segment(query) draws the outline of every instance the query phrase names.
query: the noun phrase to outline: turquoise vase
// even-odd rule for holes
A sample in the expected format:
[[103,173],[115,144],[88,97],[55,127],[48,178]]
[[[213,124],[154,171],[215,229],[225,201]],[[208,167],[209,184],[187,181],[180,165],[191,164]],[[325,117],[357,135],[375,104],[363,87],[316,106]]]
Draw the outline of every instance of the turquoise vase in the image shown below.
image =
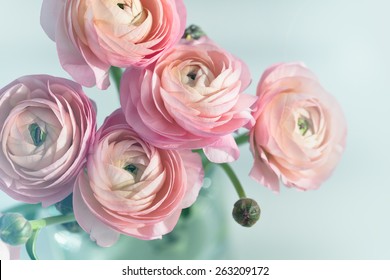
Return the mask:
[[220,194],[220,186],[211,183],[210,178],[205,178],[205,184],[201,191],[197,200],[192,207],[183,211],[179,221],[173,231],[162,238],[158,240],[146,241],[122,235],[119,241],[113,246],[109,248],[104,248],[97,246],[95,242],[91,241],[88,235],[79,228],[75,227],[70,229],[61,225],[49,227],[43,230],[42,234],[38,243],[38,253],[42,259],[60,259],[79,260],[83,259],[104,260],[110,259],[115,260],[137,260],[204,259],[225,259],[228,253],[228,244],[227,219],[230,215],[229,211],[225,209],[223,201]]

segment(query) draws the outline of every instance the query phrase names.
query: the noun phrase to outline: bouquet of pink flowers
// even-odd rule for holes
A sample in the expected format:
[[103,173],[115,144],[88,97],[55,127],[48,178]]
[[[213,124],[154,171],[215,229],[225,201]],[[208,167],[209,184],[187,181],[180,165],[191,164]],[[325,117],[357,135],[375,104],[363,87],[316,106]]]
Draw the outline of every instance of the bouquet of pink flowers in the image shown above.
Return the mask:
[[[247,198],[239,179],[229,164],[239,158],[239,145],[249,142],[253,158],[253,167],[247,172],[254,180],[274,191],[279,192],[279,180],[286,186],[304,190],[317,189],[331,174],[342,156],[346,141],[346,122],[341,109],[334,97],[325,91],[314,74],[302,63],[278,63],[267,68],[258,83],[256,95],[245,92],[251,81],[250,71],[244,62],[212,41],[199,27],[192,25],[186,28],[186,9],[182,0],[123,0],[119,1],[91,0],[42,0],[41,24],[48,37],[55,42],[61,65],[75,81],[44,75],[32,75],[19,78],[7,85],[0,85],[0,123],[1,127],[0,174],[0,189],[16,200],[29,204],[40,204],[44,207],[63,204],[66,199],[71,201],[69,209],[59,216],[28,220],[16,211],[4,211],[0,221],[0,254],[2,259],[15,258],[18,246],[24,243],[31,258],[37,259],[34,243],[40,230],[47,225],[75,221],[99,245],[105,247],[113,245],[121,234],[147,240],[162,238],[175,227],[183,210],[195,203],[202,185],[205,171],[212,165],[220,165],[231,180],[240,198],[233,207],[233,217],[239,224],[250,227],[260,218],[260,208],[254,199]],[[110,85],[110,74],[119,91],[121,107],[108,116],[100,128],[96,128],[96,105],[85,94],[82,87],[97,87],[105,91]]]

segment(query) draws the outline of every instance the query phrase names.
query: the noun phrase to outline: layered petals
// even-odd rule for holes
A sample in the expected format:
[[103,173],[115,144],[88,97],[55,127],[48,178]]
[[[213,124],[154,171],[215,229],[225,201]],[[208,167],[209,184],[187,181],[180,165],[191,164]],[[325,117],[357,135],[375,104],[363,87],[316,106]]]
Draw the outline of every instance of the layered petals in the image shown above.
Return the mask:
[[165,150],[157,148],[144,141],[127,123],[122,110],[118,110],[108,117],[97,133],[97,137],[88,157],[86,172],[81,171],[75,184],[74,197],[74,210],[76,218],[81,227],[90,234],[92,239],[102,246],[109,246],[115,243],[119,233],[147,240],[159,238],[171,231],[177,223],[182,209],[188,207],[194,203],[198,194],[203,181],[203,172],[201,160],[199,155],[190,151],[183,151]]
[[1,141],[0,158],[0,189],[15,199],[29,203],[42,203],[44,207],[53,204],[67,197],[72,191],[75,178],[85,162],[87,153],[96,131],[96,113],[91,102],[84,93],[79,85],[69,80],[43,75],[21,77],[0,90],[0,120],[1,126],[0,137]]
[[172,149],[195,149],[204,148],[207,155],[211,161],[220,162],[234,161],[238,156],[238,150],[230,134],[244,126],[251,127],[254,123],[250,108],[256,101],[257,97],[242,93],[250,83],[249,71],[244,63],[219,47],[207,38],[203,38],[199,41],[188,42],[184,40],[164,55],[152,66],[142,70],[130,68],[125,71],[121,83],[121,105],[125,114],[127,122],[143,137],[157,147]]
[[168,49],[178,42],[184,31],[186,20],[186,11],[182,0],[123,0],[119,1],[99,0],[43,0],[41,12],[41,24],[47,35],[56,42],[58,53],[62,67],[79,83],[85,86],[92,86],[96,84],[100,89],[106,89],[109,85],[108,72],[109,66],[126,67],[134,66],[143,67],[152,63]]
[[250,132],[251,150],[255,160],[250,175],[257,181],[275,191],[279,192],[279,178],[287,187],[294,187],[302,190],[317,189],[329,177],[339,161],[345,148],[347,131],[346,121],[338,102],[322,88],[314,74],[301,63],[276,64],[265,71],[258,85],[257,92],[259,98],[253,113],[256,123]]

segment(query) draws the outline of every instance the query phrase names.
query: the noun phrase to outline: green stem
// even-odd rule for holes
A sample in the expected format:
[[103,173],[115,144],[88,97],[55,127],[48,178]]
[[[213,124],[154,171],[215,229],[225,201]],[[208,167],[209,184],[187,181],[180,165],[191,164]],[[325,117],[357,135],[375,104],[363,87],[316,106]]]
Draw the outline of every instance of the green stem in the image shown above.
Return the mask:
[[[202,163],[205,174],[215,165],[220,165],[223,169],[231,181],[237,193],[240,198],[246,198],[246,195],[244,190],[237,176],[229,164],[225,163],[220,164],[216,164],[212,162],[209,161],[205,155],[202,149],[197,149],[199,150],[193,150],[193,152],[196,152],[200,154],[202,158]],[[249,137],[248,134],[244,134],[242,135],[241,135],[236,138],[240,141],[236,143],[239,144],[237,145],[247,142]]]
[[36,242],[41,229],[47,226],[57,224],[61,224],[70,222],[75,221],[75,217],[73,213],[70,214],[55,216],[45,218],[37,220],[31,220],[30,223],[32,227],[33,231],[32,235],[29,239],[26,244],[26,249],[29,256],[32,260],[38,260],[38,258],[36,252]]
[[122,75],[122,69],[117,67],[112,66],[110,69],[110,73],[113,79],[115,85],[118,92],[119,94],[120,90],[120,82]]
[[229,164],[225,163],[220,164],[220,165],[223,169],[233,184],[237,193],[240,199],[241,198],[246,198],[246,195],[244,190],[237,176],[234,171]]
[[26,246],[26,250],[31,260],[37,260],[39,259],[36,253],[36,241],[40,231],[40,229],[35,229],[37,230],[34,230],[32,235],[28,241],[27,242],[25,246]]
[[75,217],[73,213],[70,214],[55,216],[45,218],[37,220],[34,220],[30,221],[33,230],[40,229],[44,227],[56,224],[61,224],[75,221]]
[[247,133],[245,133],[240,135],[236,137],[235,136],[235,140],[238,146],[248,143],[249,139],[249,134]]

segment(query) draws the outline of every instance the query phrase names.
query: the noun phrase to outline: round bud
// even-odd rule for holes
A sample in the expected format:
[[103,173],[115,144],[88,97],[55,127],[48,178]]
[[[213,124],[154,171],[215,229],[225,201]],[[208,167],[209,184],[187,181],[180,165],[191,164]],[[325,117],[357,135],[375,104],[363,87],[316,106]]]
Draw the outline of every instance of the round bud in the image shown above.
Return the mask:
[[189,41],[192,40],[197,40],[206,35],[200,27],[196,25],[189,25],[191,26],[187,27],[183,36],[183,38]]
[[242,198],[237,201],[234,205],[234,207],[232,213],[234,220],[239,224],[245,227],[250,227],[252,226],[259,220],[261,211],[259,206],[255,200],[248,198]]
[[0,239],[4,242],[10,245],[15,246],[25,244],[32,235],[32,228],[30,222],[24,218],[24,216],[18,213],[7,213],[0,217]]

